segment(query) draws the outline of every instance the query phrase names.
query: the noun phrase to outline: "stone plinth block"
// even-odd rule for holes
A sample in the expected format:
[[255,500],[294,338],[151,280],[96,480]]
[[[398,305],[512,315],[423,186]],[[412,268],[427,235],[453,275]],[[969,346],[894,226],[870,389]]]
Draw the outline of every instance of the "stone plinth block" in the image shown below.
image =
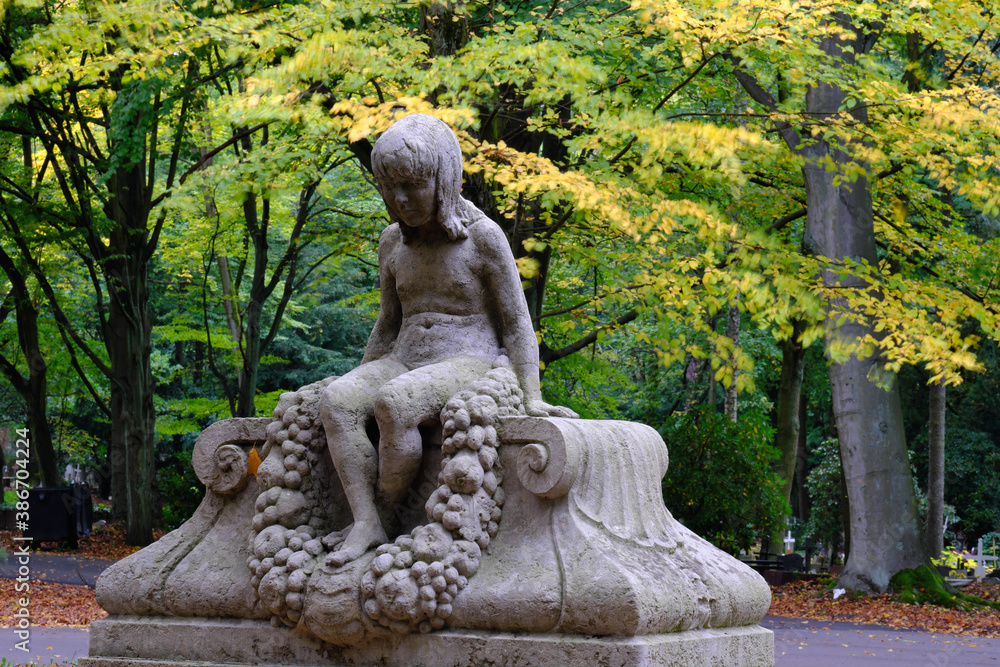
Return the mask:
[[248,619],[234,619],[113,616],[91,624],[91,657],[80,659],[79,667],[255,667],[260,665],[420,667],[515,666],[575,665],[763,667],[773,665],[773,632],[757,626],[697,630],[630,637],[598,637],[549,633],[503,633],[480,631],[445,631],[429,634],[396,635],[348,648],[329,645],[291,629],[276,629],[266,622]]

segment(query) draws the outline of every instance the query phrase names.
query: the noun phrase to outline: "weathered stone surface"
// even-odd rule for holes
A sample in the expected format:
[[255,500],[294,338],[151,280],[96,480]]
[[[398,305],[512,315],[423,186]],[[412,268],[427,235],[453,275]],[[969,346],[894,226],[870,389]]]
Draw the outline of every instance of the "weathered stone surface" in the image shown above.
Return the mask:
[[[332,535],[325,564],[337,568],[387,541],[395,526],[384,525],[393,508],[403,501],[420,467],[422,448],[419,426],[441,418],[447,444],[458,450],[444,455],[456,457],[449,472],[450,505],[435,521],[442,521],[448,531],[466,536],[461,541],[475,542],[482,529],[495,531],[496,520],[485,517],[485,527],[475,515],[491,500],[475,494],[481,489],[491,497],[499,479],[477,452],[485,441],[492,416],[501,406],[484,394],[446,416],[441,413],[449,399],[499,366],[507,370],[516,393],[504,392],[517,403],[509,407],[521,413],[542,416],[576,416],[569,409],[542,402],[538,373],[538,347],[513,254],[501,228],[461,195],[462,157],[457,138],[445,122],[419,113],[401,118],[374,143],[371,166],[391,221],[379,240],[380,309],[360,366],[326,387],[319,408],[333,461],[352,511],[353,525]],[[423,612],[407,614],[406,624],[436,629],[439,625],[439,597],[430,597]],[[378,423],[379,441],[373,444],[365,427],[373,419]],[[474,475],[460,481],[456,475]]]
[[[755,626],[770,605],[770,590],[758,574],[679,525],[663,505],[660,483],[668,464],[667,448],[653,428],[629,422],[579,420],[570,410],[543,403],[539,387],[537,346],[512,254],[499,228],[460,196],[461,157],[455,137],[442,122],[418,115],[401,120],[376,143],[373,164],[393,223],[379,242],[382,305],[361,366],[341,378],[329,378],[282,395],[271,419],[228,419],[205,430],[192,458],[207,495],[190,522],[110,569],[98,581],[97,599],[114,617],[94,625],[90,664],[323,664],[669,664],[770,665],[771,634]],[[248,476],[248,452],[253,445],[262,457],[254,479]]]
[[599,638],[549,633],[524,634],[465,631],[444,631],[427,635],[399,635],[351,648],[336,648],[287,629],[275,629],[262,621],[193,618],[175,619],[153,619],[138,617],[111,617],[92,624],[91,657],[79,659],[80,667],[232,667],[270,665],[389,667],[470,667],[488,664],[498,667],[597,665],[696,667],[763,667],[773,665],[773,633],[759,626],[699,630],[634,637]]
[[246,570],[246,536],[249,532],[257,483],[246,475],[247,451],[255,444],[263,441],[268,418],[218,421],[203,432],[196,443],[192,459],[197,474],[206,487],[206,496],[190,520],[158,541],[108,568],[97,581],[96,591],[99,604],[112,614],[147,614],[249,618],[266,618],[268,614],[256,603]]

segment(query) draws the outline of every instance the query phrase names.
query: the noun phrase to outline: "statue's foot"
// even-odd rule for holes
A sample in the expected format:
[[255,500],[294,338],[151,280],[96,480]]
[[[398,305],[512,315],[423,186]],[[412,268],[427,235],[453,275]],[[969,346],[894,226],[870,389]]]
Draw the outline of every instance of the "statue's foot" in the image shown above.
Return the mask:
[[321,539],[321,542],[326,549],[330,552],[336,551],[339,546],[343,543],[346,537],[354,525],[352,524],[341,530],[333,531]]
[[364,522],[358,521],[344,531],[348,533],[342,542],[341,548],[329,554],[324,561],[327,566],[338,567],[355,560],[365,553],[371,548],[388,542],[388,538],[381,524],[377,522]]

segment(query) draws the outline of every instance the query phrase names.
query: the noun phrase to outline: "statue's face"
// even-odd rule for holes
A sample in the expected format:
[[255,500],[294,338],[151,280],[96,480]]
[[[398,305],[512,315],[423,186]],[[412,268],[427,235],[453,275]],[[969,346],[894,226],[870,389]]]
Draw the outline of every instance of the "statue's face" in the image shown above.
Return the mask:
[[385,203],[399,218],[403,223],[411,227],[420,227],[435,219],[437,214],[436,180],[435,176],[401,179],[382,184],[382,196]]

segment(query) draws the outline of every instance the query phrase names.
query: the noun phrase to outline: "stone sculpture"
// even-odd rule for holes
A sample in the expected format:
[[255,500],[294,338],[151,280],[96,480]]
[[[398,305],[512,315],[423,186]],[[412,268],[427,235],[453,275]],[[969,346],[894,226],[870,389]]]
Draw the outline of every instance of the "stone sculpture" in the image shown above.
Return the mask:
[[[444,122],[418,114],[399,121],[376,142],[372,163],[392,222],[380,239],[381,309],[361,366],[340,378],[330,378],[283,395],[271,419],[229,419],[206,429],[197,443],[193,462],[207,496],[191,520],[153,545],[111,567],[98,582],[98,600],[112,616],[92,625],[91,655],[82,665],[193,664],[442,665],[571,663],[773,665],[771,633],[756,625],[769,606],[770,590],[759,575],[679,525],[663,505],[660,482],[667,469],[667,450],[656,431],[636,423],[580,420],[566,408],[544,404],[539,389],[537,348],[512,255],[498,226],[460,196],[461,158],[456,138]],[[263,459],[254,478],[248,475],[248,449],[257,446]]]
[[[355,518],[350,530],[328,537],[336,547],[327,560],[338,567],[388,540],[374,502],[377,488],[384,514],[402,499],[419,470],[423,452],[419,426],[435,421],[449,398],[497,364],[511,368],[525,396],[527,414],[569,416],[571,411],[543,403],[538,378],[538,349],[513,256],[501,229],[461,195],[462,158],[457,139],[445,123],[419,113],[401,119],[376,142],[371,157],[373,170],[392,221],[379,241],[380,311],[360,366],[327,386],[319,408],[332,457]],[[380,434],[377,458],[364,426],[375,416]]]

